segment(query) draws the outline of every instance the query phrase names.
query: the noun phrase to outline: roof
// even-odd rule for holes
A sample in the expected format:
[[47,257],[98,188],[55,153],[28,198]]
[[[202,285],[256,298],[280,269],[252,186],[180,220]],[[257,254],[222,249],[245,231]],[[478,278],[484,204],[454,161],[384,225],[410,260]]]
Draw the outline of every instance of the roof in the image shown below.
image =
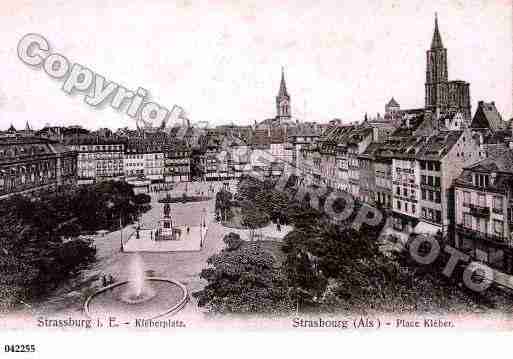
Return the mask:
[[398,107],[400,106],[394,98],[392,97],[390,101],[388,102],[387,107]]
[[360,157],[365,158],[374,159],[379,152],[382,147],[382,143],[379,143],[373,142],[369,144],[363,153],[358,156],[360,159]]
[[26,159],[33,159],[41,156],[45,157],[57,154],[74,153],[71,149],[55,141],[50,140],[37,137],[11,137],[0,139],[0,164],[7,163],[14,161]]
[[384,159],[389,158],[421,159],[428,160],[440,160],[446,156],[457,142],[463,133],[463,131],[440,131],[433,135],[427,136],[391,137],[382,143],[372,144],[362,153],[366,156],[373,156],[373,158],[380,158]]
[[496,107],[494,102],[487,103],[483,101],[479,101],[477,110],[471,123],[471,128],[488,128],[494,131],[502,130],[507,129],[508,125],[507,122],[503,121],[501,116]]
[[497,172],[508,173],[513,175],[513,149],[505,149],[487,158],[469,166],[465,167],[465,169],[476,171],[493,172]]
[[284,97],[288,99],[289,97],[289,95],[287,91],[284,74],[284,70],[282,66],[281,78],[280,87],[278,95],[278,98],[280,98]]
[[319,127],[312,124],[298,124],[298,125],[290,128],[288,133],[289,137],[316,137],[321,135],[321,129],[319,129]]
[[441,131],[434,135],[427,138],[424,144],[420,149],[416,157],[420,159],[431,160],[437,160],[441,159],[446,156],[456,143],[457,143],[463,132],[464,131]]
[[104,137],[87,134],[80,134],[73,136],[64,138],[64,144],[69,145],[92,145],[96,144],[100,145],[121,144],[126,142],[127,140],[126,138],[115,136],[108,137]]
[[455,185],[473,185],[473,172],[482,172],[491,174],[490,184],[487,188],[487,190],[493,190],[505,193],[505,192],[513,190],[513,149],[507,149],[495,154],[491,157],[487,158],[469,166],[465,167],[463,172],[455,181]]
[[437,14],[435,14],[435,26],[432,41],[431,45],[431,49],[442,49],[443,47],[443,45],[441,37],[439,32],[438,23]]
[[398,115],[399,125],[397,129],[393,132],[391,136],[396,137],[405,137],[412,136],[414,133],[425,120],[425,109],[409,109],[407,110],[401,110]]

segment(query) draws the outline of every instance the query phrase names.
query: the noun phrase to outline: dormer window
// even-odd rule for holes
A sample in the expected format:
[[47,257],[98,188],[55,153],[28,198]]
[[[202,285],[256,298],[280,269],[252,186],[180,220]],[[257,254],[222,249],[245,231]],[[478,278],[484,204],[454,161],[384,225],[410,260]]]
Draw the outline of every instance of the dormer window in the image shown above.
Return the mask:
[[478,187],[488,187],[490,184],[490,180],[489,175],[479,174],[475,173],[477,174],[474,174],[474,185]]

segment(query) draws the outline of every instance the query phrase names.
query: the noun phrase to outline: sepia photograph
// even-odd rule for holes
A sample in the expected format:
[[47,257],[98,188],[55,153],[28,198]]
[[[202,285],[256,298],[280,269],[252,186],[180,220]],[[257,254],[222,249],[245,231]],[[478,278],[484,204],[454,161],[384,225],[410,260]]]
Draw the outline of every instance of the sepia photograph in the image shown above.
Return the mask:
[[[513,329],[513,2],[505,0],[297,1],[164,0],[4,1],[0,5],[0,60],[4,67],[0,90],[0,356],[45,357],[56,354],[58,343],[84,343],[81,336],[125,335],[124,343],[141,336],[162,338],[229,331],[284,335],[322,333],[343,339],[355,334],[384,335],[393,340],[404,335],[457,335],[462,332],[507,334]],[[38,340],[9,339],[23,331],[54,338],[44,349]]]

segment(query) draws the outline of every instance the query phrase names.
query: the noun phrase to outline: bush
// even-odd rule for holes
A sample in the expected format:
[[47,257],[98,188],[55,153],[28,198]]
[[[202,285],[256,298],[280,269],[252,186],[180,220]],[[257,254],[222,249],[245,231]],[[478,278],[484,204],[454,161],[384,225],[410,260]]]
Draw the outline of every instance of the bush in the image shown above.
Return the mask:
[[293,308],[286,284],[285,278],[277,268],[273,255],[258,246],[250,245],[243,245],[238,249],[230,251],[224,251],[209,258],[207,263],[214,267],[202,270],[200,277],[209,281],[204,289],[193,294],[198,300],[198,305],[216,313],[285,313]]
[[236,233],[230,232],[230,233],[226,235],[223,239],[224,242],[227,246],[227,250],[230,251],[236,250],[242,245],[243,241],[240,237],[240,235]]
[[147,194],[143,193],[138,193],[140,194],[135,195],[134,200],[136,204],[140,205],[147,204],[151,202],[151,196]]

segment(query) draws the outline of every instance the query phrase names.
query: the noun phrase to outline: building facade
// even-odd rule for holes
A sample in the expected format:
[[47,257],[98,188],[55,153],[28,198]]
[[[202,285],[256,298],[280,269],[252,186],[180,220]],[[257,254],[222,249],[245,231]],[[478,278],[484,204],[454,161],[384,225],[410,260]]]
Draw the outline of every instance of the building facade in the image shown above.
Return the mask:
[[0,138],[0,198],[6,198],[15,194],[33,193],[46,190],[55,190],[58,186],[75,184],[77,179],[77,155],[75,151],[54,141],[35,137],[23,137],[16,136],[5,138]]
[[509,273],[513,273],[513,150],[509,149],[493,157],[488,158],[466,167],[461,175],[454,181],[455,193],[455,246],[469,255],[475,260],[480,261],[494,268]]
[[78,184],[92,183],[109,180],[118,180],[123,179],[124,173],[124,154],[125,142],[123,139],[114,137],[108,138],[90,135],[66,138],[65,142],[70,148],[78,153],[77,164],[77,168]]

